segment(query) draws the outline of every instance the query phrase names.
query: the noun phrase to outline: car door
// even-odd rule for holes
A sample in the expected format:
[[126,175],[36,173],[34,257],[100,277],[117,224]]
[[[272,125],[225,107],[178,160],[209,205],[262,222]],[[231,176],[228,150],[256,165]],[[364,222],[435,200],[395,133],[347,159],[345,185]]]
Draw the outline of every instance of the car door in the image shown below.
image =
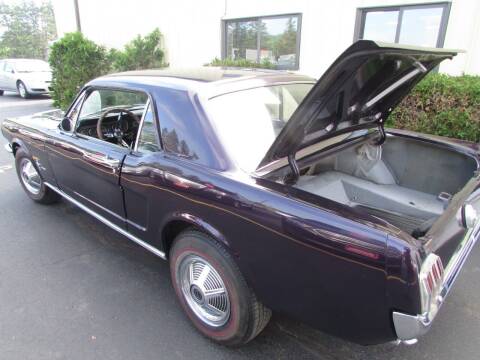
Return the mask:
[[[150,101],[141,121],[139,132],[133,151],[128,154],[124,161],[122,169],[121,184],[124,191],[125,202],[125,206],[127,213],[127,224],[128,232],[148,242],[155,237],[155,229],[148,225],[152,209],[152,194],[156,186],[161,186],[163,175],[163,168],[159,163],[161,160],[161,150],[157,127],[157,123]],[[156,215],[160,217],[161,213]]]
[[[129,147],[121,146],[95,137],[96,132],[91,132],[87,135],[78,131],[83,121],[91,121],[91,114],[100,114],[108,107],[119,105],[111,102],[104,104],[104,92],[109,91],[115,95],[118,90],[106,89],[88,89],[77,102],[67,116],[71,117],[76,123],[72,132],[58,129],[47,143],[49,158],[58,186],[64,192],[92,210],[99,215],[120,227],[126,228],[125,213],[123,201],[123,195],[119,180],[121,167],[125,157],[130,151]],[[92,126],[96,129],[96,123]]]

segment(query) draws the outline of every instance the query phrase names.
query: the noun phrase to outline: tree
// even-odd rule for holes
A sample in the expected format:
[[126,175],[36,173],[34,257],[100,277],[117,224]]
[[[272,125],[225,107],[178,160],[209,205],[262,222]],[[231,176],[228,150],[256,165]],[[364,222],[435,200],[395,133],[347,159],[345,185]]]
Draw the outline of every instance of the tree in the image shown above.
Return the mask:
[[20,57],[30,58],[47,59],[49,42],[55,40],[57,35],[56,30],[53,9],[50,1],[46,1],[39,5],[32,2],[23,1],[23,3],[8,5],[4,3],[0,3],[0,24],[5,30],[0,37],[0,56],[5,57],[21,58]]
[[164,67],[164,52],[161,46],[162,35],[158,28],[143,37],[139,35],[125,46],[123,51],[112,49],[109,53],[109,57],[113,62],[113,68],[117,71],[137,70],[141,69],[156,68]]

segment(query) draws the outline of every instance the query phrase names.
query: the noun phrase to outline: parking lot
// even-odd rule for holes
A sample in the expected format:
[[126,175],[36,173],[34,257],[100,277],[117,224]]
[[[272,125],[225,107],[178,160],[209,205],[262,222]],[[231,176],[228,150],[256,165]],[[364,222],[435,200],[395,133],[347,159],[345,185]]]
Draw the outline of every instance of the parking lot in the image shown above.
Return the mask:
[[[0,136],[0,283],[0,359],[137,359],[258,359],[262,358],[287,359],[478,359],[480,351],[480,271],[480,248],[475,249],[430,332],[416,345],[411,347],[388,344],[379,346],[363,347],[337,339],[275,313],[271,322],[260,336],[243,348],[231,349],[216,345],[198,334],[181,311],[171,287],[167,263],[145,251],[73,206],[64,202],[51,206],[38,205],[29,200],[18,183],[12,155],[3,150],[4,139]],[[51,100],[44,98],[25,100],[7,92],[0,100],[0,123],[7,117],[26,115],[51,108]]]

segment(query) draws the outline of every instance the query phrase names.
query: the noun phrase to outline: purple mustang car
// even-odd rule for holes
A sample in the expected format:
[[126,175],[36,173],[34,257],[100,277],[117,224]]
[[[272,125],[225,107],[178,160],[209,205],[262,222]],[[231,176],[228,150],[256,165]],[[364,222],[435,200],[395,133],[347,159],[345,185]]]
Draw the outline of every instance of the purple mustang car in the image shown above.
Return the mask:
[[202,68],[191,70],[150,70],[113,74],[93,80],[84,87],[65,114],[55,111],[4,121],[2,130],[14,155],[20,182],[30,199],[46,204],[64,198],[131,240],[169,262],[172,282],[180,304],[197,329],[209,338],[227,345],[243,344],[254,338],[267,325],[272,311],[281,312],[337,336],[363,344],[374,344],[397,340],[412,342],[428,331],[479,235],[479,144],[403,131],[383,129],[387,117],[417,83],[443,60],[456,56],[454,50],[404,47],[361,40],[347,49],[316,83],[312,78],[286,72]]

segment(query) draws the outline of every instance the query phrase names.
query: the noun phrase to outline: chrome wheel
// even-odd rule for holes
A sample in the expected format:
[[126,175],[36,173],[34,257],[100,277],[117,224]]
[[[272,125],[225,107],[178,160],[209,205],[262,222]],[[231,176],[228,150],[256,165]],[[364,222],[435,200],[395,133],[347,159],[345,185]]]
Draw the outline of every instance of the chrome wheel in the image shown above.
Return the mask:
[[21,82],[19,82],[18,85],[18,89],[19,93],[22,98],[26,98],[27,94],[27,91],[24,84]]
[[26,189],[31,193],[35,195],[39,195],[41,188],[41,184],[42,184],[40,176],[37,171],[32,162],[26,158],[22,158],[20,165],[20,173],[21,179]]
[[180,281],[181,289],[184,297],[187,303],[190,308],[202,322],[213,327],[219,327],[225,324],[228,320],[230,316],[230,303],[227,289],[221,277],[209,262],[197,255],[188,255],[179,261],[177,272],[177,277]]

